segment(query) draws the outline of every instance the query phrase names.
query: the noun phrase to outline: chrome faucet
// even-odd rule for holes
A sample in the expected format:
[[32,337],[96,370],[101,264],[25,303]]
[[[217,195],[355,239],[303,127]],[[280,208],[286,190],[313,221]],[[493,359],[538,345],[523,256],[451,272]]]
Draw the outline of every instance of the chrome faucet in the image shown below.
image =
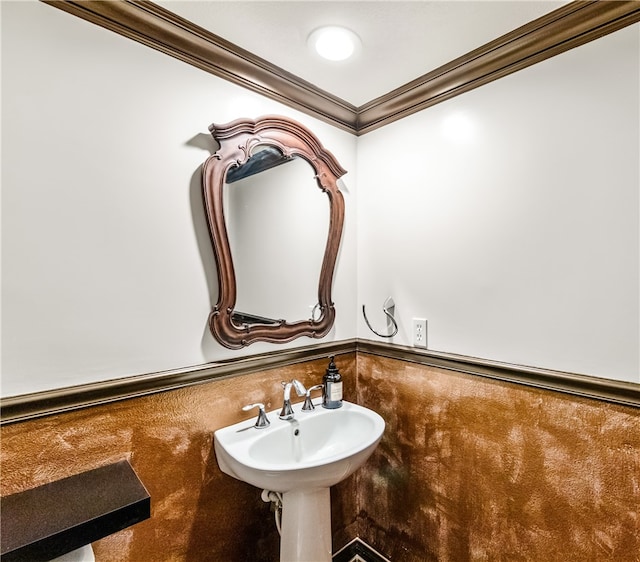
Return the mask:
[[298,396],[303,396],[306,394],[306,390],[303,384],[295,378],[290,382],[282,382],[284,389],[283,406],[278,418],[285,420],[293,419],[294,415],[290,400],[291,390],[292,386],[294,388]]

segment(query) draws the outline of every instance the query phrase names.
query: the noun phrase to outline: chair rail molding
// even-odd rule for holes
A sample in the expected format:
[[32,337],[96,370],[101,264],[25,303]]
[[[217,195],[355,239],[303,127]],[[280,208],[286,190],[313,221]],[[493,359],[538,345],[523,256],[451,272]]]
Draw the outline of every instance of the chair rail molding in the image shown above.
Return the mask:
[[640,408],[640,384],[511,364],[459,355],[360,339],[351,339],[335,342],[323,342],[300,348],[287,349],[220,362],[169,371],[158,372],[5,398],[0,401],[0,426],[79,409],[215,381],[220,379],[322,359],[330,355],[361,353],[440,368],[499,381],[523,385],[582,398],[588,398],[621,405]]

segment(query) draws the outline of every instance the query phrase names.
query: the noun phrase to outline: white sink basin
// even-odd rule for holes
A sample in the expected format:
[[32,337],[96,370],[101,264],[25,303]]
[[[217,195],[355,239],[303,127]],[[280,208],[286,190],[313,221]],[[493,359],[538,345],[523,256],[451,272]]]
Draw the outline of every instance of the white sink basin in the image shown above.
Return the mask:
[[342,408],[330,410],[317,405],[315,410],[307,412],[301,410],[302,403],[294,405],[295,418],[289,421],[279,420],[277,410],[267,414],[272,425],[263,429],[253,428],[254,420],[247,420],[216,431],[214,437],[216,456],[221,470],[231,476],[260,488],[281,493],[302,489],[330,487],[349,476],[365,462],[377,445],[383,434],[385,423],[380,415],[364,407],[344,401]]

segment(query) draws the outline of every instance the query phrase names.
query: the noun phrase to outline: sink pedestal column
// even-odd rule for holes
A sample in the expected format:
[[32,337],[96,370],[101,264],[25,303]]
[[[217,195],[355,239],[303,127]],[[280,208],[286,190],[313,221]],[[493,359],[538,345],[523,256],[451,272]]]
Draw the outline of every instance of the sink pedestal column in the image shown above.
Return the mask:
[[308,490],[294,490],[284,493],[282,497],[282,512],[280,562],[331,562],[332,557],[330,488],[321,488]]

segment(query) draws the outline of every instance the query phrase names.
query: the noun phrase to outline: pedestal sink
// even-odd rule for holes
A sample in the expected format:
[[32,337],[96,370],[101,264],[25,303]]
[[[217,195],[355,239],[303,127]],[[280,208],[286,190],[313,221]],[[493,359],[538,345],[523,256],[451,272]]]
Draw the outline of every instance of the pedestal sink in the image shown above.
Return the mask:
[[279,420],[277,410],[268,414],[271,426],[261,429],[255,428],[251,419],[219,430],[214,433],[214,444],[218,463],[223,473],[262,489],[282,494],[282,516],[280,562],[331,562],[330,486],[342,481],[364,464],[381,439],[386,424],[380,415],[366,408],[344,401],[342,408],[331,410],[318,406],[310,412],[301,410],[301,403],[294,406],[295,417],[291,420]]

